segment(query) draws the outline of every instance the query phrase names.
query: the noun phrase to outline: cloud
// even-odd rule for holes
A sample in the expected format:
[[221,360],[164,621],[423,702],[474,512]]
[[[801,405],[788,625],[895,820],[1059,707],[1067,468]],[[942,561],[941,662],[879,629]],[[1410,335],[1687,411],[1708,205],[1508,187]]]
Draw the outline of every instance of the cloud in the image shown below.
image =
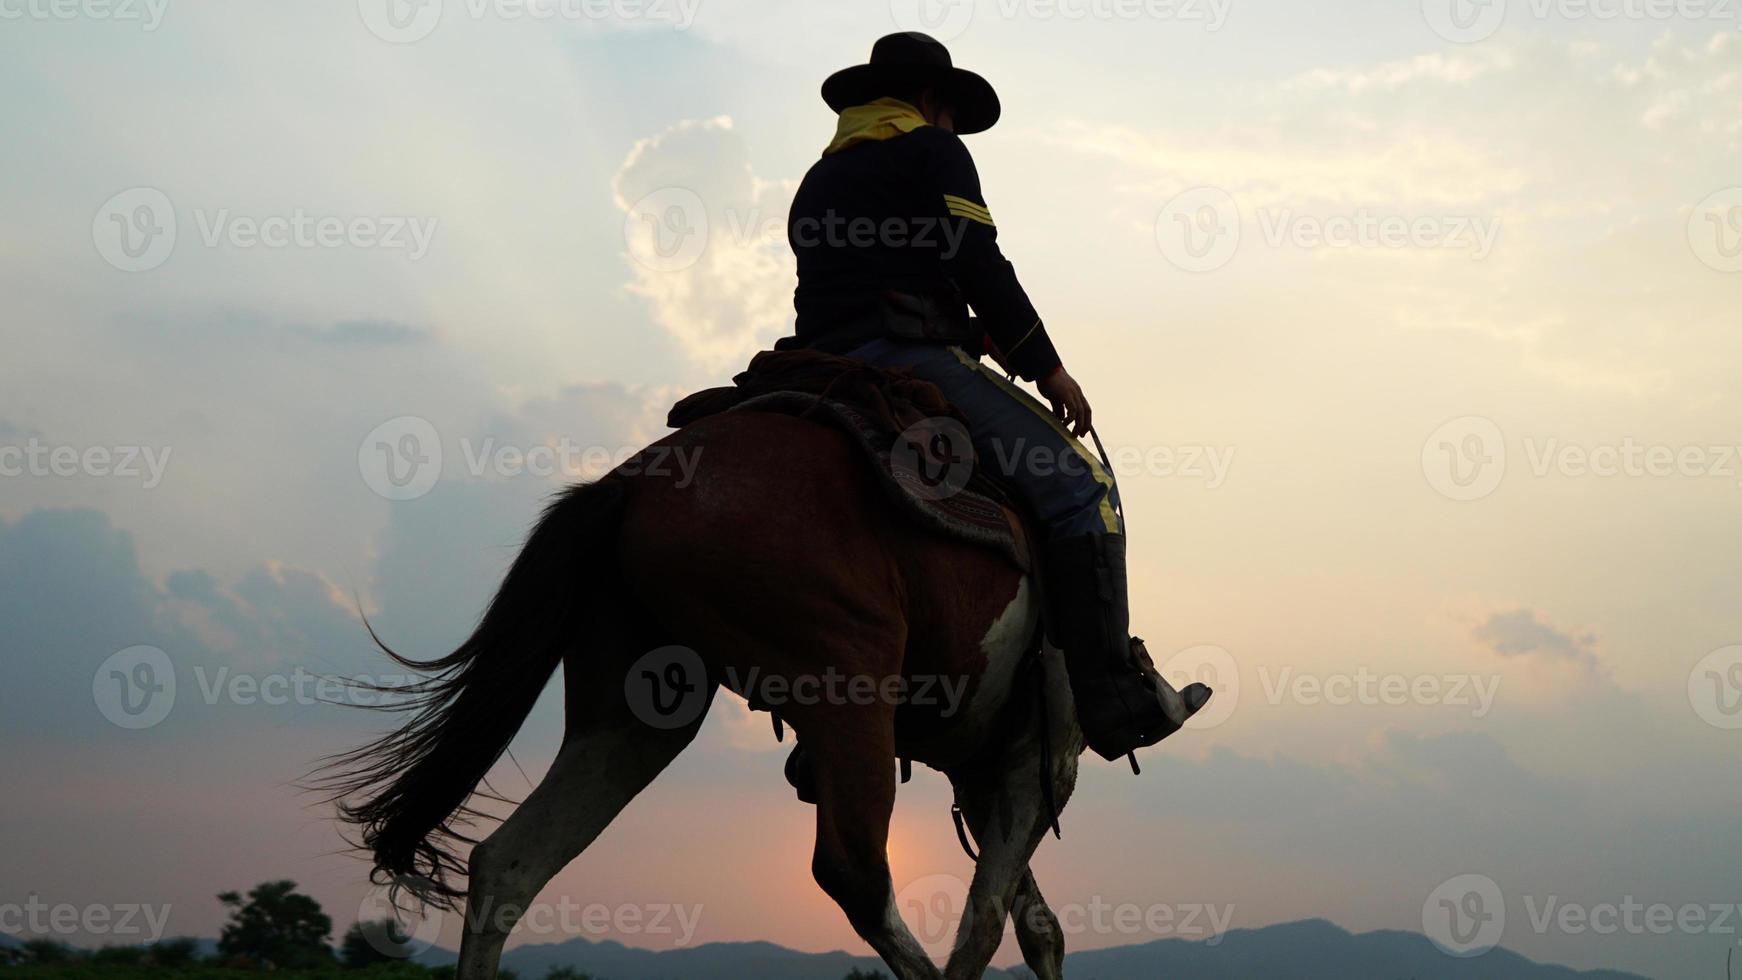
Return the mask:
[[1610,74],[1617,88],[1636,97],[1637,124],[1656,133],[1720,142],[1731,153],[1742,147],[1742,44],[1737,43],[1732,33],[1718,32],[1702,45],[1684,44],[1669,34],[1660,38],[1649,55],[1638,61],[1617,63]]
[[338,322],[324,329],[301,327],[293,328],[298,334],[322,342],[345,345],[392,345],[426,343],[432,339],[430,331],[424,328],[387,320],[352,320]]
[[1594,667],[1599,662],[1594,651],[1597,641],[1595,634],[1563,631],[1551,625],[1534,610],[1520,608],[1506,612],[1496,612],[1474,629],[1472,635],[1496,653],[1508,657],[1536,655],[1552,660],[1570,661]]
[[1465,85],[1489,73],[1504,73],[1512,67],[1512,57],[1509,51],[1497,47],[1476,49],[1466,54],[1449,55],[1437,52],[1379,64],[1368,68],[1315,69],[1284,83],[1284,88],[1314,89],[1339,88],[1354,96],[1372,88],[1391,90],[1420,82]]
[[279,725],[333,713],[310,700],[279,705],[240,702],[219,689],[230,676],[291,676],[298,668],[312,675],[354,675],[377,661],[345,593],[314,572],[266,562],[227,584],[204,570],[182,570],[167,576],[161,585],[142,572],[132,535],[115,527],[100,511],[80,510],[32,510],[11,523],[0,522],[0,620],[8,624],[2,655],[8,671],[0,728],[11,738],[81,742],[137,735],[109,725],[92,693],[100,666],[117,652],[137,645],[162,649],[175,671],[177,690],[170,715],[143,737],[198,737],[253,724],[268,715]]
[[784,236],[793,182],[761,180],[750,171],[747,147],[729,117],[683,121],[635,144],[612,180],[613,199],[626,216],[625,235],[632,276],[629,291],[650,301],[654,322],[672,335],[686,356],[713,372],[739,363],[789,329],[795,266]]

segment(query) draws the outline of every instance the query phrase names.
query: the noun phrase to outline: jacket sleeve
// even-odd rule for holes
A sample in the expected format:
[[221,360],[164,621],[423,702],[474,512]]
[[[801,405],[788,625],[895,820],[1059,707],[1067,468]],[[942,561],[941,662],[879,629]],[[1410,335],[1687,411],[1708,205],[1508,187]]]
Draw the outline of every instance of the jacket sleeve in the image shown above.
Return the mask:
[[1008,366],[1026,380],[1041,380],[1060,365],[1059,357],[1036,310],[1017,279],[1014,269],[998,247],[996,226],[984,202],[977,171],[965,144],[957,136],[939,131],[926,165],[939,215],[949,224],[944,261],[945,272],[955,281]]

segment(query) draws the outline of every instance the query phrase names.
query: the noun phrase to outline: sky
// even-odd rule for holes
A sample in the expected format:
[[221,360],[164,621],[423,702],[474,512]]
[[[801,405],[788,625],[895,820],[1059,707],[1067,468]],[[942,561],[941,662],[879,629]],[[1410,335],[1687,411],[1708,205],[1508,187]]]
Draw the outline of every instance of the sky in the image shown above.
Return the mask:
[[[320,702],[310,678],[381,674],[358,609],[402,650],[433,657],[466,635],[545,496],[664,433],[664,409],[790,331],[793,264],[780,231],[787,199],[834,129],[816,88],[890,30],[927,28],[1000,90],[1003,121],[968,140],[1009,255],[1113,449],[1131,533],[1133,625],[1171,676],[1212,678],[1220,693],[1195,726],[1147,754],[1144,775],[1086,758],[1079,791],[1034,866],[1076,949],[1205,934],[1212,913],[1237,929],[1318,916],[1352,929],[1423,929],[1454,954],[1501,944],[1538,959],[1673,978],[1715,977],[1742,924],[1742,618],[1738,618],[1742,389],[1742,6],[1717,0],[1355,0],[1313,5],[1274,0],[659,0],[520,4],[514,0],[327,0],[293,4],[177,0],[0,0],[0,623],[1,932],[47,907],[75,908],[51,933],[80,944],[139,940],[110,920],[128,907],[163,910],[165,934],[215,935],[224,918],[215,893],[291,877],[346,925],[375,901],[324,808],[294,783],[320,756],[359,743],[382,719]],[[809,876],[811,813],[789,795],[766,719],[723,697],[696,744],[543,896],[610,913],[515,939],[610,938],[641,947],[760,938],[807,950],[864,949]],[[898,801],[890,860],[918,915],[972,872],[951,830],[944,778],[921,772]],[[561,703],[550,689],[496,776],[508,794],[527,791],[560,740]],[[126,691],[119,678],[174,678],[175,692]],[[909,915],[923,942],[943,932]]]

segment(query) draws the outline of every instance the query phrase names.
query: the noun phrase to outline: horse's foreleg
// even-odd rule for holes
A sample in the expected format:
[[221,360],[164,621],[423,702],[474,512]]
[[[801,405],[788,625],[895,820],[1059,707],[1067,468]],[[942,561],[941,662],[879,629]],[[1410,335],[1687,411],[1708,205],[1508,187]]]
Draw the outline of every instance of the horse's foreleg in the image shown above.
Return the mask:
[[897,787],[892,713],[886,710],[822,715],[818,723],[802,733],[812,754],[818,795],[816,840],[812,872],[819,885],[840,905],[857,933],[877,952],[899,980],[938,980],[940,973],[899,916],[887,856],[888,829]]
[[640,723],[624,713],[613,712],[611,721],[578,733],[572,730],[541,783],[496,831],[474,848],[470,857],[470,883],[456,980],[494,980],[505,939],[544,885],[596,838],[613,819],[693,738],[701,722],[678,730],[659,730]]
[[1025,963],[1037,980],[1062,980],[1065,948],[1063,930],[1056,916],[1047,904],[1030,869],[1024,873],[1018,885],[1012,915],[1016,935]]

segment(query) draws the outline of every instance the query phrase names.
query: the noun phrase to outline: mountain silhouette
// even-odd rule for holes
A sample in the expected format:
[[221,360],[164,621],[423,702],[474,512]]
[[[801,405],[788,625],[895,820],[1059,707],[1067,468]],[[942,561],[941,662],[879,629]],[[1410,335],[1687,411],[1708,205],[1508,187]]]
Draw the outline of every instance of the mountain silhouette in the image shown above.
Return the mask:
[[[1537,963],[1500,947],[1473,958],[1446,956],[1421,934],[1390,930],[1354,934],[1325,920],[1308,920],[1253,929],[1231,929],[1215,943],[1174,939],[1068,954],[1064,973],[1073,980],[1302,980],[1647,980],[1642,975],[1611,970],[1580,971],[1561,966]],[[613,980],[840,980],[855,968],[888,974],[879,959],[842,952],[805,953],[767,942],[710,943],[690,948],[658,951],[631,948],[616,942],[577,938],[558,943],[521,945],[507,950],[502,964],[528,978],[542,977],[553,967],[565,966]],[[436,946],[414,957],[416,962],[432,966],[454,963],[456,953]],[[985,980],[1033,980],[1025,967],[987,970]],[[20,939],[0,933],[0,948],[19,945]],[[210,956],[215,944],[202,939],[200,953]]]
[[[1580,971],[1558,965],[1540,964],[1500,947],[1471,959],[1448,956],[1420,934],[1389,930],[1355,934],[1322,919],[1228,931],[1217,944],[1174,939],[1068,954],[1064,973],[1075,980],[1240,980],[1261,977],[1267,980],[1636,980],[1649,980],[1637,974],[1608,970]],[[541,977],[553,966],[568,966],[613,980],[838,980],[856,968],[888,973],[879,959],[840,952],[804,953],[766,942],[716,943],[659,952],[630,948],[616,942],[575,939],[559,943],[521,945],[507,950],[503,963],[524,977]],[[986,980],[1033,980],[1025,967],[987,970]],[[454,953],[435,947],[416,959],[435,965],[454,962]]]
[[1239,980],[1256,977],[1279,980],[1575,980],[1647,980],[1636,974],[1610,970],[1580,971],[1557,965],[1539,964],[1500,947],[1473,958],[1447,956],[1422,934],[1390,930],[1353,934],[1325,920],[1309,920],[1254,929],[1230,929],[1216,945],[1175,939],[1069,954],[1065,975],[1084,980]]

